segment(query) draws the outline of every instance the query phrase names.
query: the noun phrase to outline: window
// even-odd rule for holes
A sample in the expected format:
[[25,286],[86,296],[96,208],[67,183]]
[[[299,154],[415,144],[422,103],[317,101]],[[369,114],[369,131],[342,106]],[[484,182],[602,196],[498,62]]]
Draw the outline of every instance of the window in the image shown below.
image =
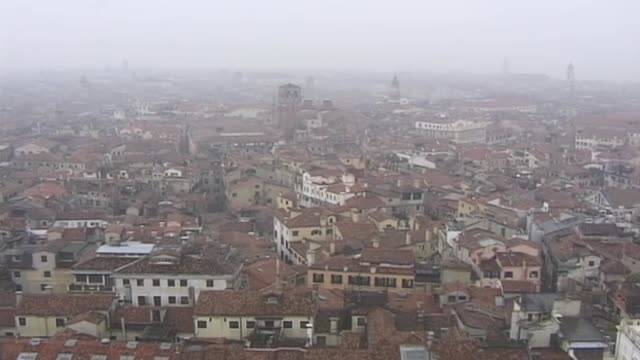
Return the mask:
[[166,281],[168,282],[167,283],[168,287],[175,287],[175,280],[171,279]]
[[41,291],[46,291],[48,286],[47,284],[42,284],[40,285]]
[[158,279],[153,279],[152,282],[152,286],[157,287],[161,286],[160,285],[160,280]]
[[183,279],[181,280],[180,281],[180,286],[183,287],[187,287],[188,285],[188,284],[187,280]]
[[322,233],[322,231],[320,230],[312,230],[311,233],[312,236],[319,235],[323,234]]
[[308,321],[300,321],[300,328],[302,329],[306,329],[308,327],[309,323]]
[[529,273],[529,277],[532,278],[538,278],[538,271],[532,271]]
[[130,284],[130,280],[128,279],[124,279],[122,280],[123,286],[129,286]]
[[462,301],[466,301],[467,299],[467,297],[463,295],[459,296],[458,295],[458,300]]
[[50,278],[51,276],[51,272],[49,271],[44,271],[43,276],[46,278]]
[[144,279],[137,279],[136,281],[136,285],[142,287],[144,286]]
[[188,305],[189,303],[189,297],[184,296],[180,298],[180,303],[183,305]]
[[374,282],[375,286],[380,287],[396,287],[396,279],[394,278],[375,278]]
[[529,321],[533,321],[533,314],[528,314],[527,316],[527,320]]
[[206,280],[206,287],[210,287],[208,288],[214,287],[214,281],[212,280]]
[[292,236],[298,236],[299,232],[297,231],[292,231]]
[[23,291],[23,289],[22,285],[18,284],[16,284],[15,287],[15,291]]
[[154,296],[153,299],[154,306],[161,306],[161,297],[159,296]]
[[356,322],[357,326],[362,327],[366,326],[366,318],[364,317],[358,317]]
[[360,285],[369,286],[370,284],[370,277],[368,276],[349,276],[348,279],[348,283],[351,285]]
[[508,271],[504,272],[504,277],[505,279],[509,279],[513,278],[513,272],[511,271]]
[[331,229],[327,229],[326,232],[327,235],[331,235],[333,234],[333,230]]
[[202,329],[208,328],[207,327],[207,322],[205,321],[200,320],[198,321],[197,322],[197,328]]
[[19,326],[26,326],[26,318],[22,317],[20,317],[19,319],[18,317]]
[[267,328],[274,328],[274,321],[270,320],[268,320],[264,322],[264,327]]
[[331,283],[334,284],[342,284],[343,282],[343,276],[341,275],[331,275]]
[[413,288],[413,280],[411,279],[403,279],[402,282],[402,288]]
[[316,339],[316,345],[321,346],[326,346],[326,337],[324,336],[317,336]]
[[171,304],[176,304],[176,297],[174,296],[169,296],[168,299],[168,303]]
[[456,301],[456,296],[451,295],[447,297],[447,301],[448,303],[452,303]]
[[589,261],[588,264],[589,267],[593,267],[595,265],[595,261],[591,260],[593,261]]
[[138,296],[138,304],[139,306],[143,306],[146,305],[146,297],[144,296]]
[[283,321],[283,328],[287,329],[291,329],[293,326],[293,325],[292,321]]
[[313,282],[316,283],[324,283],[324,274],[320,274],[314,273],[313,276]]
[[239,327],[239,322],[237,321],[230,321],[229,324],[229,328],[232,329],[238,329]]
[[255,321],[246,321],[246,327],[247,329],[251,329],[255,328],[255,323],[256,325]]
[[41,258],[41,262],[45,263],[48,262],[48,257],[46,255],[42,255]]
[[152,321],[155,322],[161,322],[161,314],[159,310],[153,310],[152,313]]
[[19,278],[21,277],[21,273],[18,271],[14,271],[13,274],[14,278]]

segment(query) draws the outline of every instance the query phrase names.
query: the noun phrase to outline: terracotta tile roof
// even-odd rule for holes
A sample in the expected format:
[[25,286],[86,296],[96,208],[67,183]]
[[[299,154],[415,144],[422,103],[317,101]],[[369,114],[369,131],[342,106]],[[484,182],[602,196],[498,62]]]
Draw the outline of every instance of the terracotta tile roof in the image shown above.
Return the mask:
[[538,293],[538,287],[535,283],[524,280],[501,280],[502,289],[505,294],[507,293],[512,294],[517,293],[521,294],[522,293]]
[[390,292],[388,295],[387,306],[389,310],[396,312],[408,312],[415,313],[420,311],[426,314],[435,314],[443,312],[439,305],[437,297],[434,293],[429,291],[416,289],[415,291],[407,292]]
[[348,208],[363,209],[375,209],[382,208],[386,206],[384,202],[380,198],[376,196],[369,196],[365,197],[361,196],[356,196],[351,198],[346,201],[344,206]]
[[542,265],[541,261],[538,257],[534,257],[523,253],[509,252],[496,252],[496,258],[501,267],[520,267],[525,265],[530,266],[540,266]]
[[504,239],[496,234],[492,232],[478,228],[464,231],[459,235],[458,244],[463,247],[467,248],[471,250],[475,250],[490,246],[495,246],[495,244],[504,244]]
[[264,291],[266,292],[260,292],[252,290],[230,291],[205,291],[201,292],[198,298],[195,310],[195,316],[233,316],[254,315],[258,316],[295,315],[313,316],[316,307],[312,298],[311,290],[307,289],[285,289],[284,291],[278,292]]
[[97,256],[86,260],[77,264],[73,268],[73,270],[84,270],[105,271],[109,272],[114,271],[119,268],[129,264],[137,260],[137,258],[108,256],[100,257]]
[[601,263],[600,269],[603,273],[611,275],[626,275],[631,273],[631,270],[622,263],[622,262],[614,260],[608,260]]
[[378,233],[378,229],[373,223],[369,222],[356,223],[352,222],[342,222],[335,225],[342,238],[346,240],[368,240],[374,235]]
[[387,220],[397,220],[395,221],[399,220],[390,214],[380,211],[375,211],[368,214],[368,216],[373,220],[377,222],[381,222]]
[[107,321],[107,317],[105,314],[94,311],[90,311],[83,313],[76,316],[72,318],[69,322],[69,324],[72,324],[84,321],[94,324],[99,324]]
[[160,309],[155,307],[147,306],[130,306],[118,306],[113,314],[112,319],[111,325],[115,328],[119,328],[120,326],[121,319],[124,319],[126,324],[147,324],[152,322],[152,317],[151,310],[156,309]]
[[[371,265],[364,265],[361,263],[361,259],[352,258],[344,256],[334,256],[322,261],[318,262],[310,266],[309,269],[324,270],[329,270],[341,272],[347,272],[370,273],[371,269]],[[377,266],[376,272],[380,274],[414,275],[415,273],[414,266],[401,267]],[[375,249],[378,250],[386,250],[384,249]]]
[[298,210],[283,214],[279,212],[280,217],[289,215],[285,220],[285,222],[289,228],[304,227],[319,227],[321,224],[321,218],[324,216],[334,215],[332,212],[326,209],[314,208],[309,209],[305,209],[298,213]]
[[[277,268],[276,259],[272,258],[257,261],[243,268],[242,272],[247,278],[249,289],[254,290],[261,290],[274,284],[276,278]],[[292,266],[283,261],[279,261],[279,265],[280,279],[286,279],[297,273]]]
[[15,327],[15,314],[16,316],[15,308],[11,307],[3,307],[1,308],[0,309],[0,328],[11,328]]
[[37,345],[31,343],[31,339],[25,338],[20,338],[16,339],[10,339],[2,344],[0,358],[5,359],[17,359],[20,353],[38,353],[37,360],[56,360],[59,354],[72,354],[72,359],[85,360],[90,360],[93,355],[105,355],[109,360],[114,359],[121,359],[125,356],[131,356],[136,359],[153,360],[156,356],[165,357],[169,360],[176,360],[180,357],[174,344],[165,349],[160,347],[159,343],[146,343],[113,341],[107,344],[103,344],[97,340],[78,340],[74,342],[68,342],[67,339],[44,339]]
[[252,261],[258,258],[270,256],[275,254],[271,249],[272,244],[268,241],[263,239],[259,239],[249,234],[237,231],[226,231],[221,233],[220,237],[220,241],[238,250],[248,261]]
[[237,268],[237,264],[230,262],[224,262],[218,259],[209,257],[205,258],[199,257],[193,257],[182,255],[176,263],[169,264],[165,263],[154,263],[152,257],[148,257],[142,258],[132,263],[121,268],[116,272],[119,274],[178,274],[201,275],[207,275],[211,276],[225,274],[232,274]]
[[194,311],[194,307],[190,306],[176,306],[172,307],[166,307],[167,313],[166,311],[165,323],[173,325],[178,332],[185,333],[194,333],[194,323],[193,319]]
[[16,306],[16,315],[27,315],[47,317],[52,316],[61,316],[72,317],[88,311],[108,311],[116,298],[111,294],[84,294],[80,295],[70,294],[44,294],[42,295],[23,295],[22,301]]
[[477,357],[486,360],[529,360],[529,354],[525,346],[515,348],[509,347],[502,348],[482,347],[477,351]]
[[0,291],[0,307],[14,307],[16,303],[15,291]]
[[472,302],[456,305],[454,307],[457,316],[464,325],[472,328],[486,330],[488,335],[495,336],[497,335],[506,329],[506,321],[504,315],[495,311],[490,307]]
[[519,246],[527,246],[540,251],[542,250],[542,243],[527,240],[518,238],[512,238],[504,241],[504,242],[507,247],[507,249],[510,249]]
[[363,250],[360,259],[361,262],[368,262],[372,264],[384,264],[409,265],[413,265],[415,262],[415,256],[413,251],[407,250],[374,249],[369,248]]
[[496,288],[479,287],[475,286],[471,286],[467,289],[469,290],[471,300],[479,303],[490,304],[495,304],[495,296],[502,296],[502,293],[500,289]]
[[482,260],[481,259],[479,266],[480,270],[484,272],[500,272],[501,270],[500,266],[495,258],[490,259]]

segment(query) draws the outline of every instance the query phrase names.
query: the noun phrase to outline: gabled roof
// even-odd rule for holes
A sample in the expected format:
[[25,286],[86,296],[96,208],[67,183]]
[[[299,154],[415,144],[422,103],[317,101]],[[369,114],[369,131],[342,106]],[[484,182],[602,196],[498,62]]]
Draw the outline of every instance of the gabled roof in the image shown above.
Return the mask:
[[115,299],[114,294],[43,294],[41,295],[23,295],[22,299],[16,308],[16,315],[49,317],[52,316],[60,316],[73,317],[82,313],[90,311],[106,311],[110,309]]
[[202,291],[199,296],[196,305],[194,315],[199,316],[276,316],[287,315],[310,316],[314,314],[316,307],[312,297],[312,291],[309,289],[289,289],[280,292],[272,291],[265,291],[263,292],[251,290],[229,291],[230,290],[218,291]]

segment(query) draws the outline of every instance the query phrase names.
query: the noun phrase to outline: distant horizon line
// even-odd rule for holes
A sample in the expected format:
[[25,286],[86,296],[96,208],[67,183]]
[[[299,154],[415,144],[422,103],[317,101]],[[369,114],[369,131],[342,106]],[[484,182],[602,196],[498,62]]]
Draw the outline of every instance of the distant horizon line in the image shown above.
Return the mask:
[[[91,65],[84,66],[66,66],[30,67],[0,66],[0,74],[13,73],[34,73],[43,72],[47,73],[76,72],[86,71],[91,72],[103,72],[116,73],[125,71],[132,72],[142,71],[159,72],[226,72],[233,73],[237,72],[260,73],[266,73],[286,75],[310,76],[319,75],[323,73],[343,73],[387,75],[400,74],[417,74],[439,76],[453,75],[458,76],[462,75],[493,78],[505,75],[501,71],[485,72],[465,70],[442,70],[412,69],[408,68],[395,70],[378,68],[377,69],[353,68],[289,67],[250,67],[198,66],[143,66],[129,67],[125,70],[122,66],[108,65],[101,66]],[[628,80],[585,78],[577,77],[575,82],[592,83],[639,83],[640,80]],[[541,72],[510,72],[506,75],[519,75],[543,76],[547,77],[552,81],[565,81],[566,79]]]

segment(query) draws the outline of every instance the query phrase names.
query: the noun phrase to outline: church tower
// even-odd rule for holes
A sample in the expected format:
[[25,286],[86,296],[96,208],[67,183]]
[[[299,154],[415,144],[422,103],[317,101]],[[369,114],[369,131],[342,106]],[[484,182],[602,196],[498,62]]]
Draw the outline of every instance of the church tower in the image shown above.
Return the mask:
[[277,101],[275,105],[275,113],[277,120],[278,127],[284,132],[286,138],[291,139],[295,131],[299,124],[299,112],[302,102],[302,91],[300,86],[289,83],[278,87]]
[[390,96],[389,96],[391,100],[399,100],[401,96],[400,88],[400,84],[397,75],[394,75],[390,87]]
[[575,72],[574,67],[572,62],[570,62],[567,68],[566,73],[566,78],[570,92],[573,94],[575,90]]

